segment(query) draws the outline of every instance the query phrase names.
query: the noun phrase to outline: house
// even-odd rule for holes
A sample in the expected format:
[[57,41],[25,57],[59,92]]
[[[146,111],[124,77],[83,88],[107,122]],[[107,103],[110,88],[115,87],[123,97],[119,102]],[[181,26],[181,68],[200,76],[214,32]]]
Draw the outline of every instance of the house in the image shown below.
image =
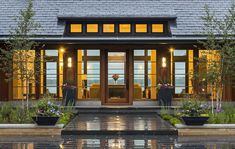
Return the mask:
[[[186,94],[191,94],[195,92],[206,93],[210,86],[200,84],[200,79],[196,87],[194,87],[193,72],[206,71],[206,64],[197,66],[195,57],[200,57],[205,50],[196,48],[199,40],[206,40],[206,35],[202,33],[203,21],[201,17],[205,15],[205,5],[207,4],[212,11],[215,11],[217,16],[222,17],[234,1],[230,0],[163,0],[34,0],[35,21],[40,23],[41,28],[33,33],[37,36],[32,39],[44,44],[43,48],[38,48],[32,51],[32,58],[41,60],[39,66],[41,70],[40,76],[35,76],[35,79],[30,81],[30,98],[37,99],[47,91],[56,98],[62,98],[62,84],[68,83],[77,87],[77,101],[99,101],[103,105],[132,105],[134,101],[157,101],[157,86],[159,82],[166,82],[174,86],[174,99],[180,98]],[[4,41],[9,38],[9,33],[16,24],[14,17],[18,15],[20,10],[24,8],[27,4],[27,0],[0,0],[0,46],[4,47]],[[24,98],[25,86],[19,80],[14,80],[8,83],[4,81],[5,75],[1,71],[0,78],[0,100],[16,100]],[[225,99],[231,101],[235,99],[235,90],[228,84],[225,88]],[[208,54],[208,59],[212,56]],[[36,56],[38,53],[41,57]],[[35,69],[33,65],[31,69]]]

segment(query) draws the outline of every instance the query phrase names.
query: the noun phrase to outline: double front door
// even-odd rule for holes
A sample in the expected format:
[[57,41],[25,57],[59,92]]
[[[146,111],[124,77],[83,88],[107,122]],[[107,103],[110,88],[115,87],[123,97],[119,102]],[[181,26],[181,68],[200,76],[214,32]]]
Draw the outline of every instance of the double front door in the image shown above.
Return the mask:
[[129,99],[131,99],[132,93],[132,86],[131,88],[132,82],[132,77],[133,79],[132,72],[132,66],[131,51],[123,50],[103,50],[101,55],[102,55],[101,61],[103,65],[103,70],[101,70],[101,76],[103,83],[101,83],[101,87],[104,93],[101,97],[103,99],[102,102],[105,105],[125,105],[130,104],[133,102]]

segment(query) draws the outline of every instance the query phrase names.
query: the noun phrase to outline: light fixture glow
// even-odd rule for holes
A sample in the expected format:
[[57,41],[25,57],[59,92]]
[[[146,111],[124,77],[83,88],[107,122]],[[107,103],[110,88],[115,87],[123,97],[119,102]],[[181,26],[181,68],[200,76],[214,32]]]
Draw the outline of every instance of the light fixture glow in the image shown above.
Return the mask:
[[166,66],[166,58],[164,57],[162,57],[162,67],[165,68]]
[[174,49],[172,48],[170,48],[170,52],[174,52]]
[[60,48],[60,52],[63,53],[64,53],[65,49],[64,48]]
[[68,67],[71,68],[72,66],[72,58],[70,56],[68,59]]

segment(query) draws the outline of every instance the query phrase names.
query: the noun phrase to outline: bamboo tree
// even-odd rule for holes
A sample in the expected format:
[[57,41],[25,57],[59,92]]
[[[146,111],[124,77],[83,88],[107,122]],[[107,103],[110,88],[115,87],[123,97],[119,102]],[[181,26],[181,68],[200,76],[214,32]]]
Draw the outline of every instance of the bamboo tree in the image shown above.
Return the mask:
[[[14,19],[17,23],[16,27],[11,29],[9,38],[5,43],[5,47],[4,49],[0,49],[0,70],[4,72],[5,73],[7,77],[7,81],[19,80],[21,83],[22,93],[22,97],[24,97],[24,85],[25,83],[26,91],[26,105],[28,110],[29,104],[29,87],[30,81],[35,79],[35,76],[39,74],[40,69],[36,68],[34,69],[30,69],[29,66],[32,65],[35,67],[39,67],[36,65],[34,65],[38,60],[38,55],[35,55],[35,57],[33,60],[32,54],[32,50],[39,44],[34,41],[30,39],[33,37],[33,33],[39,28],[39,24],[35,22],[33,18],[35,14],[33,10],[33,1],[31,0],[26,1],[28,2],[26,8],[21,10],[19,16]],[[22,103],[24,103],[23,100],[25,99],[22,99]]]

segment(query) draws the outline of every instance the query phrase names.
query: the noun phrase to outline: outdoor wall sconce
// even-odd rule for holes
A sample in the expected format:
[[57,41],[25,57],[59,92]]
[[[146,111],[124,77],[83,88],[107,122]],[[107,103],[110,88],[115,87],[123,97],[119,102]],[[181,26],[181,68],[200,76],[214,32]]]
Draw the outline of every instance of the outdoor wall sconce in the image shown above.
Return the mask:
[[162,57],[162,67],[165,68],[166,66],[166,58],[164,57]]
[[170,48],[170,52],[173,53],[174,51],[174,49],[172,48]]
[[72,66],[72,58],[70,56],[68,59],[68,68],[71,68]]
[[65,49],[64,48],[60,48],[60,52],[63,53],[64,53]]

